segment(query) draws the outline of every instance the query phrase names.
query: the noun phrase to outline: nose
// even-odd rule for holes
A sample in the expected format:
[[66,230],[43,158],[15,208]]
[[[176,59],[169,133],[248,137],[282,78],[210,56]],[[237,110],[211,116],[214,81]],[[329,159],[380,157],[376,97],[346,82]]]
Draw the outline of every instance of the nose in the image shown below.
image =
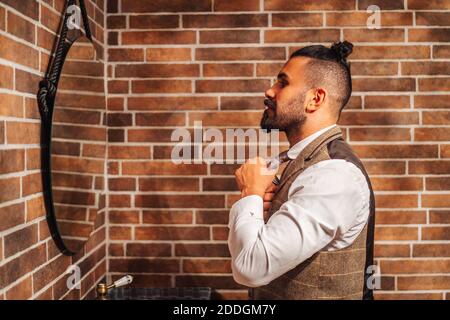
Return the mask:
[[274,99],[276,94],[275,95],[275,90],[274,92],[273,87],[270,88],[265,91],[265,97],[270,99]]

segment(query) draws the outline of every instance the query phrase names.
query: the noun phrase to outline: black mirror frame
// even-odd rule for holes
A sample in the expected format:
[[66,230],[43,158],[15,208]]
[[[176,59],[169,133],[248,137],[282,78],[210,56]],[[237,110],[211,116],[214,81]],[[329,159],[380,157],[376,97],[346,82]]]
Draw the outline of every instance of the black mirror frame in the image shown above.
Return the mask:
[[79,0],[79,7],[81,12],[85,34],[80,29],[76,29],[73,35],[69,35],[68,22],[72,15],[66,11],[71,6],[76,4],[76,0],[67,0],[59,30],[59,39],[56,39],[51,58],[45,77],[39,84],[39,89],[37,95],[37,100],[39,109],[41,116],[41,165],[43,192],[46,214],[46,218],[51,235],[59,250],[64,254],[70,256],[77,253],[68,249],[63,240],[60,234],[56,219],[53,199],[51,175],[51,137],[54,105],[58,84],[66,56],[72,45],[79,37],[84,35],[92,42],[92,38],[90,30],[88,17],[85,5],[83,0]]

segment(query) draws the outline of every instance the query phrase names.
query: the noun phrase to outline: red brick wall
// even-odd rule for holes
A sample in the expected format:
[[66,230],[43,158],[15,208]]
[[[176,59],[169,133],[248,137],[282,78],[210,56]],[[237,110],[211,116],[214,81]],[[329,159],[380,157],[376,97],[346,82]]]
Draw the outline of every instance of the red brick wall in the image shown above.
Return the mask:
[[[205,0],[196,1],[112,0],[108,3],[107,24],[108,31],[109,185],[109,272],[115,277],[128,272],[136,275],[135,285],[168,286],[211,286],[223,298],[246,298],[246,291],[231,278],[226,226],[229,208],[238,197],[233,175],[237,165],[202,164],[174,165],[170,159],[172,130],[179,127],[192,127],[194,120],[202,120],[204,127],[257,128],[262,111],[262,96],[291,51],[311,43],[327,44],[345,39],[356,44],[352,56],[354,95],[339,121],[347,140],[364,162],[373,182],[377,205],[376,260],[382,271],[382,289],[376,295],[378,299],[420,298],[427,299],[442,299],[450,297],[450,143],[449,97],[450,85],[450,1],[399,0],[395,1],[361,0],[357,1]],[[382,30],[368,30],[366,7],[377,3],[382,9]]]
[[[92,288],[106,273],[106,241],[105,210],[101,211],[96,222],[96,230],[81,252],[73,257],[63,256],[56,247],[49,233],[45,216],[42,192],[40,165],[40,117],[36,101],[38,83],[43,77],[45,72],[65,1],[61,0],[0,0],[0,191],[0,299],[77,299],[92,296]],[[98,44],[103,48],[104,20],[104,0],[91,0],[86,3],[88,13],[91,19],[91,28]],[[66,283],[67,278],[66,269],[74,263],[81,268],[81,289],[68,290]]]

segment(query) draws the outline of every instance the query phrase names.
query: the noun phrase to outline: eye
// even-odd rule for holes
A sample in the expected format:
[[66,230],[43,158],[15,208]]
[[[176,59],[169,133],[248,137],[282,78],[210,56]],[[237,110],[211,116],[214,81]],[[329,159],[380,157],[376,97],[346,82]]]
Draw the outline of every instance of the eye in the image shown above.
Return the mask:
[[284,80],[278,80],[277,82],[279,86],[279,87],[283,88],[287,86],[288,84],[288,82]]

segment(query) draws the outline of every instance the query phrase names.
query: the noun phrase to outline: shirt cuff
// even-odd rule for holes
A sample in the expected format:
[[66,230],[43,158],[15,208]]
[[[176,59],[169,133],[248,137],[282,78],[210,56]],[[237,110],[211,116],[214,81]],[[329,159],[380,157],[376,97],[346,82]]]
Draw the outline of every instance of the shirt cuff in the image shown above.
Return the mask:
[[250,195],[245,197],[244,197],[234,203],[230,211],[228,228],[230,228],[234,224],[241,218],[250,218],[259,219],[263,220],[263,198],[258,195]]

